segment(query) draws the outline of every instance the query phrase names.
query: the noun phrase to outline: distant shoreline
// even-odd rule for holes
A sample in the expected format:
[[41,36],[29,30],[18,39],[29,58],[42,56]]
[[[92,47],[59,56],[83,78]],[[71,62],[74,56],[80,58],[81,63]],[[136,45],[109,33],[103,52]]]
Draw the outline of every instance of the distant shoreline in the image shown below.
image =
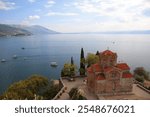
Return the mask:
[[108,31],[102,32],[76,32],[64,33],[60,33],[63,34],[150,34],[150,30],[139,30],[137,31],[110,31],[106,32]]

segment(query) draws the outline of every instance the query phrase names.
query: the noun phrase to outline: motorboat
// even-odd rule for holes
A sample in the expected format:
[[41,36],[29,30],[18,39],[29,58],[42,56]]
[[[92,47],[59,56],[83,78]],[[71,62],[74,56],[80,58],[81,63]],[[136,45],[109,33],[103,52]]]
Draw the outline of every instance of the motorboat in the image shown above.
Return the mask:
[[27,60],[27,57],[24,57],[23,60]]
[[58,66],[57,62],[51,62],[50,66],[51,65],[53,67],[57,67]]
[[5,59],[1,59],[1,63],[2,61],[3,63],[7,61]]
[[17,55],[13,55],[13,59],[17,59]]

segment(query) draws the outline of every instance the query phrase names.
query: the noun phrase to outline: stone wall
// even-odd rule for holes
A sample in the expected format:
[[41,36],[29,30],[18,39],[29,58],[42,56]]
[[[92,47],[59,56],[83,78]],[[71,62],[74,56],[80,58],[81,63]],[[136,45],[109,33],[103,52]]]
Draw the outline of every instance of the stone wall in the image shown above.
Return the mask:
[[88,86],[88,90],[94,93],[95,91],[95,79],[94,74],[90,73],[91,74],[88,74],[87,84]]
[[[105,80],[102,80],[96,81],[95,86],[95,91],[92,91],[96,94],[104,94],[102,95],[107,94],[107,95],[111,94],[109,95],[128,92],[132,92],[132,87],[133,81],[132,83],[132,78],[127,79],[123,78],[121,78],[117,80],[107,80],[109,79]],[[93,88],[94,90],[94,87]]]

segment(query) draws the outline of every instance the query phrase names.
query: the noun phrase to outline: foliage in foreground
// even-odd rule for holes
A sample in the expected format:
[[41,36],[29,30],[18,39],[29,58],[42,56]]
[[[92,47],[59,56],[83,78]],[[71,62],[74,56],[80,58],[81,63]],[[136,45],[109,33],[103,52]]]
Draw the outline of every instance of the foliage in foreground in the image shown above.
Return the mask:
[[88,99],[84,96],[84,92],[80,89],[76,88],[72,88],[69,93],[70,99],[75,100],[86,100]]
[[149,73],[142,67],[137,67],[134,71],[134,76],[136,80],[143,83],[145,79],[146,80],[149,80]]
[[[15,83],[9,86],[5,93],[0,97],[1,99],[16,100],[22,100],[27,99],[31,100],[36,99],[51,99],[57,94],[58,90],[58,88],[56,88],[60,86],[56,86],[53,83],[48,81],[48,79],[42,76],[36,75],[34,75],[26,79]],[[49,94],[49,91],[52,91],[52,94],[50,95],[46,95]]]

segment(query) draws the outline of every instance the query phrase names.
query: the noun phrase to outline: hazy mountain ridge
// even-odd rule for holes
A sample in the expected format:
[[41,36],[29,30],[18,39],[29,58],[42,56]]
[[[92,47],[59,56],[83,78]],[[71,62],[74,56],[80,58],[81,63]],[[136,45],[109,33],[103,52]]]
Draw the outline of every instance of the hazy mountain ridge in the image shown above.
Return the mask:
[[[25,25],[12,25],[4,24],[0,24],[0,36],[25,36],[43,34],[60,34],[60,32],[57,32],[53,30],[48,29],[44,27],[37,25],[33,25],[29,26]],[[99,32],[81,32],[65,33],[61,33],[64,34],[150,34],[150,30],[133,30],[131,31],[105,31],[101,32],[103,31]]]
[[33,34],[28,31],[20,28],[19,28],[8,25],[4,24],[0,24],[0,36],[17,36],[21,35],[19,36],[23,35],[22,36],[30,35]]
[[11,25],[18,28],[21,28],[30,32],[35,35],[36,34],[57,34],[60,33],[53,30],[48,29],[42,26],[36,25],[29,26],[23,25]]
[[30,35],[45,34],[59,34],[59,32],[54,31],[41,26],[35,25],[31,26],[19,25],[12,25],[4,24],[0,24],[0,36],[25,36]]

